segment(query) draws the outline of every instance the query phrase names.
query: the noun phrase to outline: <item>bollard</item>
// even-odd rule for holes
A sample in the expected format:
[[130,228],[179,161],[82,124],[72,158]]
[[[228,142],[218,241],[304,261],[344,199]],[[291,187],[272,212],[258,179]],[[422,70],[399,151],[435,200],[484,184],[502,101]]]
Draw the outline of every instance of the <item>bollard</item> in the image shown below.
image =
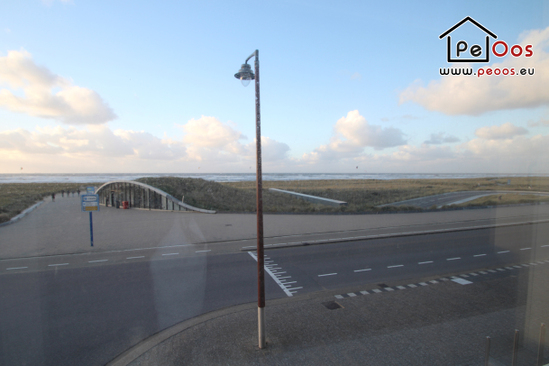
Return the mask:
[[545,331],[545,324],[543,323],[541,323],[539,338],[539,342],[537,359],[536,366],[542,366],[543,358],[544,335]]
[[489,366],[490,351],[490,347],[491,339],[488,335],[486,338],[485,361],[484,365],[486,366]]
[[513,353],[512,366],[515,366],[517,361],[517,351],[519,340],[519,330],[516,329],[515,331],[514,338],[513,349]]

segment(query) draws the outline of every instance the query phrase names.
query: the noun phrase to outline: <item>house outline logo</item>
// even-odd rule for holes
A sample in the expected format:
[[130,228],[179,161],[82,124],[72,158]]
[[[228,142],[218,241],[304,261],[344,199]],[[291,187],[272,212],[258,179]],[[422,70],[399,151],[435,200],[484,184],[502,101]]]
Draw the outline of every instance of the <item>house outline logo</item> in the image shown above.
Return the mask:
[[[489,62],[490,47],[489,46],[489,37],[498,38],[498,36],[479,23],[469,16],[467,16],[439,36],[439,40],[447,36],[447,62],[451,63],[454,62]],[[478,58],[482,53],[483,48],[479,45],[474,45],[469,48],[469,54],[476,58],[460,58],[460,53],[468,50],[468,45],[466,41],[461,40],[456,43],[457,58],[452,58],[452,53],[451,38],[450,34],[466,22],[470,22],[481,30],[486,33],[485,42],[485,58]]]

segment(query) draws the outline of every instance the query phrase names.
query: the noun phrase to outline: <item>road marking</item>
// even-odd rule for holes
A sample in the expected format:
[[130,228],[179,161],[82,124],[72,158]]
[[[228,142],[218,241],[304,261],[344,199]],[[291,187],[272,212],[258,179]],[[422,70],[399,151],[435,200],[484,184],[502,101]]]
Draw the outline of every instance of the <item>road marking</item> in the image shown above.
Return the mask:
[[295,288],[290,288],[287,290],[291,291],[301,289],[304,287],[293,287]]
[[104,259],[100,260],[96,260],[88,261],[88,263],[95,263],[106,262],[109,260],[107,259]]
[[210,250],[198,250],[200,251],[196,251],[196,253],[204,253],[212,251]]
[[354,293],[348,293],[346,294],[350,297],[355,297],[358,296]]
[[395,287],[401,290],[403,290],[407,288],[401,285]]
[[286,282],[280,281],[283,282],[285,286],[288,285],[298,282],[296,281]]
[[528,247],[530,248],[522,248],[519,250],[523,251],[526,250],[530,250],[533,248]]
[[62,266],[70,264],[68,263],[61,263],[59,264],[51,264],[47,266]]
[[403,267],[405,265],[399,264],[401,265],[397,265],[387,266],[388,269],[393,268]]
[[496,253],[498,254],[503,254],[511,252],[508,250],[504,251],[500,251]]
[[368,291],[363,291],[365,290],[359,292],[364,295],[368,295],[369,294]]
[[382,291],[378,289],[372,289],[371,291],[375,292],[376,293],[381,293]]
[[448,261],[460,260],[462,258],[460,257],[455,257],[453,258],[447,258],[447,262]]
[[488,255],[486,254],[475,254],[477,255],[473,255],[473,257],[480,257]]
[[6,271],[13,270],[27,269],[29,267],[13,267],[9,268],[6,268]]
[[162,256],[168,256],[175,255],[179,255],[179,253],[164,253],[166,254],[162,254]]
[[328,276],[337,275],[337,273],[330,273],[328,274],[323,274],[317,276],[319,277]]
[[[277,284],[285,293],[288,297],[292,297],[295,292],[290,290],[295,290],[300,288],[298,288],[288,289],[280,280],[277,275],[264,265],[264,269],[272,278]],[[258,259],[257,256],[252,252],[249,251],[248,253],[257,263]],[[292,276],[287,276],[284,278],[289,278]],[[285,272],[278,272],[281,273],[287,273]]]
[[542,245],[544,246],[540,246],[543,247],[549,247],[549,245]]
[[383,289],[389,292],[394,291],[394,289],[390,287],[386,287]]
[[133,259],[145,258],[145,256],[135,256],[133,257],[129,257],[125,258],[128,260]]
[[416,288],[417,286],[413,284],[409,284],[408,287],[412,288]]
[[362,269],[354,270],[354,272],[360,272],[371,271],[371,268],[366,268],[368,269]]
[[473,282],[460,278],[455,278],[453,279],[452,280],[452,281],[462,285],[472,284]]
[[418,265],[429,264],[433,263],[433,261],[425,261],[421,262],[418,262]]

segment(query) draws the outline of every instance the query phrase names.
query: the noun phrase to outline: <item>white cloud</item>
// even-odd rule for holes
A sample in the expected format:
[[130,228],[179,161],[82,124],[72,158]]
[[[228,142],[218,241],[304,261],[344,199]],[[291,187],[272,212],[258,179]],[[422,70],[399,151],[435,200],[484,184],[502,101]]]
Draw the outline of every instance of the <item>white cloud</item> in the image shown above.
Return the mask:
[[[7,56],[0,57],[0,83],[8,86],[13,90],[5,89],[0,89],[0,107],[13,111],[39,117],[55,119],[64,123],[73,125],[96,124],[102,124],[117,118],[112,110],[95,91],[82,87],[74,85],[68,80],[53,73],[45,67],[36,65],[32,59],[31,54],[26,51],[9,51]],[[18,95],[20,90],[24,92],[22,96]]]
[[[548,28],[541,30],[535,30],[522,34],[518,44],[525,45],[532,44],[534,53],[531,58],[521,57],[515,58],[509,55],[504,58],[502,62],[492,63],[491,68],[509,69],[514,68],[517,74],[522,67],[535,69],[535,76],[503,76],[487,75],[479,77],[473,76],[445,76],[437,81],[432,81],[425,87],[418,81],[403,91],[400,95],[400,103],[411,101],[421,105],[428,110],[439,111],[448,115],[479,115],[489,111],[536,107],[548,104],[549,94],[548,43]],[[460,65],[460,68],[469,68],[471,65]]]
[[368,123],[364,117],[360,115],[358,110],[348,112],[347,116],[339,119],[334,126],[334,133],[329,144],[320,146],[311,153],[304,155],[304,159],[308,161],[315,160],[332,160],[346,158],[352,158],[361,154],[366,147],[371,147],[376,150],[380,150],[405,144],[404,135],[401,130],[394,128],[383,128],[378,125],[372,125]]
[[445,143],[452,143],[460,141],[457,137],[448,135],[442,132],[438,132],[440,133],[432,134],[430,135],[430,139],[423,142],[426,144],[431,145],[429,144],[437,145]]
[[498,126],[483,127],[476,130],[475,133],[478,137],[489,140],[494,139],[507,139],[512,138],[515,136],[527,134],[528,131],[525,128],[516,126],[509,122],[505,123],[505,124]]

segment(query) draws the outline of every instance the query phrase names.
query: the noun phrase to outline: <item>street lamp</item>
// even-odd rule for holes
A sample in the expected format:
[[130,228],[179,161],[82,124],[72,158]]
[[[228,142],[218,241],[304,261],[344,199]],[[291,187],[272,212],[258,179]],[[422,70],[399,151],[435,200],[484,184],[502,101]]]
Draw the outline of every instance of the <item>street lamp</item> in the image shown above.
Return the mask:
[[[258,329],[259,349],[265,348],[265,319],[264,315],[265,301],[264,270],[264,246],[263,223],[262,179],[261,158],[260,98],[259,79],[259,52],[257,49],[253,54],[248,57],[235,77],[240,80],[244,86],[247,86],[251,80],[255,80],[255,101],[256,123],[256,158],[257,162],[256,173],[256,182],[257,190],[256,195],[257,217],[257,261],[258,283]],[[255,56],[255,75],[252,71],[248,61]]]

